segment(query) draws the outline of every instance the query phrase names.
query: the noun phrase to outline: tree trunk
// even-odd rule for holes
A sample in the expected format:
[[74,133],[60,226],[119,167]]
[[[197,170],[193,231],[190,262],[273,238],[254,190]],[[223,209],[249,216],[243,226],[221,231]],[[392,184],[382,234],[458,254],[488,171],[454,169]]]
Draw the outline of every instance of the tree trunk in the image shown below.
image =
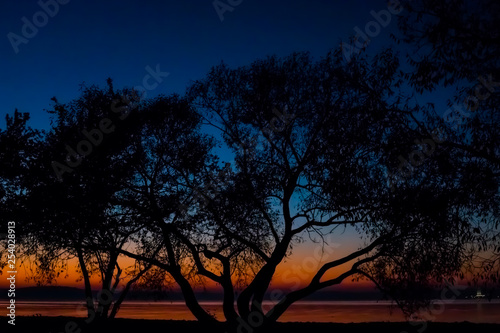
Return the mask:
[[198,321],[202,322],[211,323],[217,323],[218,321],[213,317],[206,312],[200,305],[192,288],[190,284],[181,273],[179,268],[175,268],[170,272],[180,287],[185,301],[186,305]]
[[277,247],[271,256],[270,260],[264,265],[247,288],[241,293],[237,300],[238,312],[242,318],[248,318],[251,311],[262,311],[261,308],[262,301],[265,294],[273,277],[277,266],[282,260],[286,254],[291,239],[289,236],[285,236],[282,241]]
[[85,261],[83,257],[83,253],[81,248],[80,247],[77,251],[78,258],[80,267],[81,267],[83,277],[84,281],[84,286],[86,301],[86,305],[89,319],[94,317],[95,315],[95,310],[92,293],[90,281],[89,276],[89,274],[86,268]]
[[98,317],[103,320],[107,319],[111,306],[113,303],[114,290],[111,289],[111,285],[115,268],[117,261],[118,256],[118,252],[112,252],[110,260],[107,266],[107,269],[105,274],[105,278],[103,282],[103,285],[100,296],[98,300],[98,307],[97,311],[98,313]]

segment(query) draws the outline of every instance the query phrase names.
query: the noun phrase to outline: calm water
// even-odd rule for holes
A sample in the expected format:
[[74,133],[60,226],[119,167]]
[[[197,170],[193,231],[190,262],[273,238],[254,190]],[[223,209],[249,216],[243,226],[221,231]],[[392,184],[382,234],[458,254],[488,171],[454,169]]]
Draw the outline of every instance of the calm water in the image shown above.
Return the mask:
[[[399,309],[392,306],[390,302],[360,301],[320,301],[316,302],[299,302],[290,307],[280,320],[284,322],[289,321],[334,322],[344,323],[355,322],[390,321],[405,321],[404,317]],[[422,312],[429,320],[447,322],[465,321],[476,322],[500,323],[500,300],[494,300],[490,302],[483,300],[459,300],[450,302],[440,303]],[[195,320],[182,302],[125,302],[118,313],[118,318]],[[83,317],[87,315],[83,303],[73,302],[51,302],[29,301],[17,301],[16,306],[16,315],[21,316],[29,316],[37,314],[44,316],[62,316]],[[223,320],[223,317],[220,304],[215,302],[202,302],[202,306],[219,319]],[[7,303],[1,302],[2,309]]]

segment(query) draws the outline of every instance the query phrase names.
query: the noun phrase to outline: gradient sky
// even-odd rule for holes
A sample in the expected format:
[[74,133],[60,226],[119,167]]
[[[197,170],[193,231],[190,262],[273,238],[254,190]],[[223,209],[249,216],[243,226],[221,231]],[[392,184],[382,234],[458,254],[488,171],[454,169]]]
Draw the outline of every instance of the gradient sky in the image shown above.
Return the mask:
[[[111,77],[116,88],[131,87],[141,84],[149,66],[171,74],[154,90],[147,93],[149,98],[158,94],[183,93],[190,81],[202,78],[211,67],[223,61],[232,66],[246,65],[252,61],[273,54],[284,56],[296,51],[309,51],[315,57],[323,56],[328,51],[355,34],[355,27],[365,28],[366,23],[374,20],[369,11],[387,9],[386,1],[353,0],[349,1],[315,0],[274,1],[244,0],[231,11],[225,12],[221,21],[212,0],[171,1],[91,0],[71,0],[66,4],[60,5],[57,13],[44,22],[39,1],[3,1],[0,5],[0,80],[2,87],[0,91],[1,117],[17,108],[32,115],[31,127],[48,128],[50,119],[44,110],[51,107],[50,97],[56,96],[63,104],[78,96],[80,83],[104,85],[106,78]],[[367,50],[373,52],[392,44],[387,36],[397,28],[394,15],[389,25],[381,28],[380,33],[372,38]],[[9,39],[12,33],[22,37],[25,21],[33,22],[34,18],[39,20],[38,31],[23,44],[19,44],[17,54]],[[347,253],[361,245],[358,234],[348,231],[335,241],[340,244],[338,254]],[[285,268],[303,262],[315,245],[305,242],[296,252],[296,261],[285,263]],[[67,285],[74,284],[75,276],[60,282]],[[6,128],[2,118],[0,128]],[[40,0],[44,3],[56,0]],[[6,284],[3,278],[0,286]]]
[[[67,4],[59,5],[58,13],[47,21],[27,43],[17,45],[20,52],[16,53],[7,35],[13,33],[22,36],[23,16],[33,23],[33,15],[40,20],[41,15],[37,15],[42,9],[36,1],[5,1],[0,4],[0,78],[1,82],[0,101],[2,117],[16,108],[32,114],[34,127],[47,127],[49,118],[42,109],[50,107],[50,98],[56,96],[62,103],[78,96],[80,83],[104,85],[106,78],[111,77],[117,88],[141,84],[148,65],[154,68],[157,64],[170,75],[158,88],[147,94],[151,96],[161,93],[183,92],[191,80],[202,78],[211,67],[223,61],[232,66],[243,65],[262,57],[273,54],[283,56],[295,51],[309,51],[315,56],[321,56],[355,33],[354,27],[363,27],[374,18],[369,13],[387,8],[385,1],[347,1],[307,0],[283,1],[245,0],[231,11],[225,12],[221,21],[213,5],[213,0],[170,1],[92,0],[70,0]],[[394,20],[370,41],[369,49],[375,50],[384,44],[389,45],[388,35],[396,25]]]

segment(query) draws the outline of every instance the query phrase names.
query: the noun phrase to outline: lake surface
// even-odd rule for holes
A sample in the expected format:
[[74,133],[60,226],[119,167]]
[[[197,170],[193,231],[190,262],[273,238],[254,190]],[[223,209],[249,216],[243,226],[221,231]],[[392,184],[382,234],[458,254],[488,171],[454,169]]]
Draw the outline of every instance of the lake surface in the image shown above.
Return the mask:
[[[388,301],[303,301],[292,305],[286,313],[281,317],[280,322],[327,322],[350,323],[382,321],[393,322],[405,321],[405,318],[400,310]],[[467,321],[479,323],[500,323],[500,300],[496,299],[490,302],[483,300],[460,300],[437,303],[429,308],[420,310],[421,316],[431,321],[450,322],[458,322]],[[186,307],[184,303],[180,302],[160,301],[162,302],[130,301],[123,304],[117,316],[121,318],[191,320],[195,319]],[[18,300],[16,304],[16,316],[30,316],[34,315],[84,317],[86,316],[86,310],[82,302],[60,302],[26,301]],[[218,320],[223,320],[220,302],[201,302],[205,309],[216,316]],[[269,309],[271,304],[264,304],[264,309]],[[3,300],[0,305],[5,309],[6,304]]]

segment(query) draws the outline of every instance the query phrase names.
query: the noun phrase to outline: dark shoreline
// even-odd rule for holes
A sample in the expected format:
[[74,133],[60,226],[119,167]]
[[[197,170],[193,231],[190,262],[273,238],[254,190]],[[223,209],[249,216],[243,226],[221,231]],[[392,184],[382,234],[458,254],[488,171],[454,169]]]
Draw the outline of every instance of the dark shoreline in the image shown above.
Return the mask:
[[[3,317],[0,327],[0,332],[45,333],[63,333],[78,333],[81,328],[80,333],[87,332],[95,333],[100,332],[137,332],[141,333],[152,332],[168,332],[172,333],[181,332],[223,333],[225,329],[221,326],[217,327],[208,327],[195,321],[157,320],[129,319],[115,319],[107,323],[89,325],[85,324],[83,318],[61,317],[28,317],[16,317],[15,326],[8,324],[8,317]],[[489,324],[464,322],[450,323],[434,322],[415,325],[405,322],[379,322],[357,323],[332,323],[289,322],[285,323],[277,323],[271,331],[275,333],[281,332],[292,333],[324,333],[338,332],[361,333],[371,332],[418,333],[432,333],[451,332],[455,333],[488,332],[500,332],[500,324]],[[253,333],[243,328],[240,333]]]

